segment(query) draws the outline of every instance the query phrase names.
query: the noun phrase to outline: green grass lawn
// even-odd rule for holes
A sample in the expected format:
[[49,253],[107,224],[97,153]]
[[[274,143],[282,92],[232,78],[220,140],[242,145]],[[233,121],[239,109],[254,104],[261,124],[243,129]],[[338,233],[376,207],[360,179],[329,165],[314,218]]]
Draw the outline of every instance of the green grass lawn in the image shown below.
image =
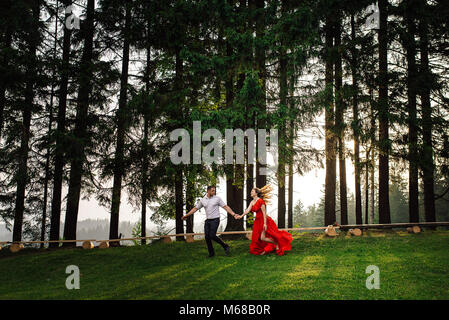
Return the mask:
[[[4,248],[0,253],[0,299],[294,299],[449,299],[449,231],[425,231],[420,234],[408,234],[404,232],[370,233],[361,237],[350,237],[343,234],[336,238],[328,238],[311,234],[294,236],[291,251],[280,257],[276,255],[256,256],[249,254],[249,240],[227,241],[231,246],[231,255],[226,258],[221,247],[215,243],[216,257],[206,260],[207,250],[203,239],[192,243],[176,242],[165,244],[160,242],[147,246],[141,246],[86,250],[79,249],[42,250],[26,249],[14,255]],[[77,265],[81,271],[80,290],[67,290],[64,283],[69,275],[65,273],[67,265]],[[377,265],[380,270],[380,289],[368,290],[364,284],[368,275],[365,271],[368,265]]]

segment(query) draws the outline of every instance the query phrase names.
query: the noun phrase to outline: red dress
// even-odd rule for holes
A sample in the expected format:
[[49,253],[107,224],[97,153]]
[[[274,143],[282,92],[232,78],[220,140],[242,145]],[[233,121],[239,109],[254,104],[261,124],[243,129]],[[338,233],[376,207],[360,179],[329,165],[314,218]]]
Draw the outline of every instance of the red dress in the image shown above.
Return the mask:
[[251,211],[256,212],[256,217],[254,221],[252,233],[252,237],[250,247],[250,254],[260,255],[264,250],[265,254],[275,250],[278,255],[283,255],[285,251],[290,251],[291,249],[292,235],[288,232],[283,230],[279,230],[276,224],[272,218],[267,215],[266,221],[267,227],[265,234],[266,237],[271,239],[275,241],[279,245],[279,249],[276,251],[276,245],[268,242],[262,241],[260,238],[263,231],[264,220],[263,215],[261,208],[262,204],[266,205],[263,199],[259,198],[253,206],[252,205]]

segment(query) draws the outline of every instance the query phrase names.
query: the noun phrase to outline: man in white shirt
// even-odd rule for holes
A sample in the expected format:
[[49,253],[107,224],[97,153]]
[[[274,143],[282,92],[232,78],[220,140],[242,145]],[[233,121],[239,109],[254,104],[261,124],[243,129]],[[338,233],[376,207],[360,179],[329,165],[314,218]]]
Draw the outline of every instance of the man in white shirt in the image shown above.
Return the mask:
[[215,254],[214,249],[212,244],[212,240],[213,240],[220,244],[224,249],[226,255],[229,255],[229,251],[230,247],[219,238],[216,234],[219,224],[220,220],[220,216],[219,207],[224,208],[227,212],[233,216],[235,216],[235,214],[231,208],[225,204],[221,198],[215,195],[216,191],[215,186],[208,186],[206,196],[201,199],[194,208],[193,208],[185,215],[181,218],[184,220],[189,216],[193,214],[198,210],[204,207],[206,212],[206,220],[204,224],[204,228],[205,238],[209,253],[209,257],[213,257]]

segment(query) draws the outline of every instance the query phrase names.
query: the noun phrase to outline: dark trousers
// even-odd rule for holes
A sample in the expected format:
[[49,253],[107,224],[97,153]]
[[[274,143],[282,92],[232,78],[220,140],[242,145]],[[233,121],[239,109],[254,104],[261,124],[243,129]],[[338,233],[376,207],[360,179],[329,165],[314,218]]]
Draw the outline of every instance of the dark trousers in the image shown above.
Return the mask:
[[214,255],[214,249],[212,244],[212,240],[213,240],[221,245],[224,249],[228,247],[228,245],[221,240],[216,234],[219,224],[220,220],[221,219],[218,218],[214,219],[206,219],[204,224],[204,228],[205,238],[209,253],[209,255]]

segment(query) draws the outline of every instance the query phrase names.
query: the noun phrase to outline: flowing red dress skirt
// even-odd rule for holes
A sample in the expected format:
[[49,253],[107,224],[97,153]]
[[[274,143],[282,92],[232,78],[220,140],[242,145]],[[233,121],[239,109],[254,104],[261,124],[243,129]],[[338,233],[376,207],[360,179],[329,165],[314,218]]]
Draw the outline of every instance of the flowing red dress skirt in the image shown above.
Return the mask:
[[269,242],[262,241],[260,238],[263,231],[264,220],[262,210],[260,209],[261,205],[266,203],[262,199],[258,199],[256,203],[253,206],[251,210],[256,212],[256,217],[254,221],[252,233],[252,237],[250,247],[250,253],[252,254],[259,255],[265,251],[265,255],[266,254],[275,250],[278,255],[284,255],[285,251],[290,251],[291,249],[292,235],[288,232],[283,230],[279,230],[275,222],[271,217],[267,216],[267,229],[265,232],[265,236],[272,239],[279,245],[279,249],[276,251],[276,245]]

